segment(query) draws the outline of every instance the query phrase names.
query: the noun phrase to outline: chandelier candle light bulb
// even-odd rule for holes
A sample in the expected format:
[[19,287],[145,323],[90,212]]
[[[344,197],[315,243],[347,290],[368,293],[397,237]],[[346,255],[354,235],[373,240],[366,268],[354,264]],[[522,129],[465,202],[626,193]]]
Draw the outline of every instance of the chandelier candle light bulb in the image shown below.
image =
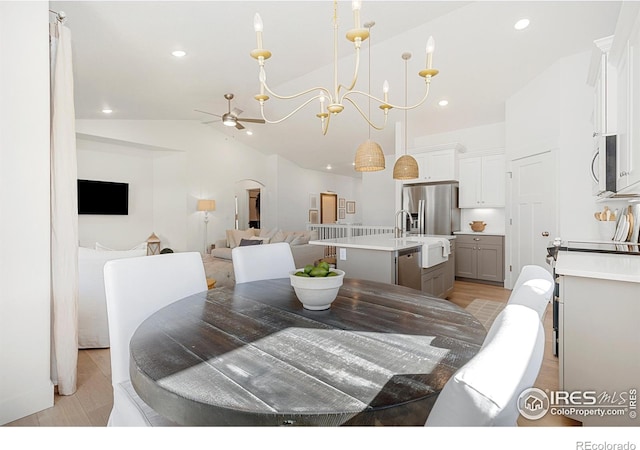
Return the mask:
[[263,45],[262,40],[263,23],[259,14],[257,12],[254,17],[254,29],[256,33],[257,43],[257,48],[261,50]]
[[360,29],[360,14],[361,4],[362,2],[357,0],[353,0],[355,1],[352,1],[352,8],[354,15],[354,25],[356,29]]
[[427,58],[426,63],[426,68],[428,69],[432,69],[432,59],[435,46],[434,40],[432,36],[430,36],[427,42],[426,49],[426,54]]

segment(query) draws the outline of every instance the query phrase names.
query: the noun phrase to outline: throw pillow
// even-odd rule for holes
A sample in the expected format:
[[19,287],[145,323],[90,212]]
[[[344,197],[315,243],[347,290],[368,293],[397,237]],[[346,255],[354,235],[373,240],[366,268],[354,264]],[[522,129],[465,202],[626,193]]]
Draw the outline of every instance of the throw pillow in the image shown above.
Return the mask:
[[260,245],[262,244],[262,240],[256,239],[247,239],[241,238],[239,245],[239,247],[245,246]]
[[292,240],[290,244],[291,246],[298,245],[308,244],[310,239],[309,240],[309,236],[299,235],[298,235]]
[[270,243],[274,243],[285,242],[285,240],[286,236],[284,232],[279,230],[280,231],[277,231],[275,235],[270,239]]
[[270,242],[270,239],[265,237],[255,236],[254,236],[249,239],[251,240],[258,240],[262,242],[260,243],[267,244]]
[[262,237],[270,239],[278,232],[278,229],[276,228],[271,229],[273,230],[261,229],[258,236],[261,237]]
[[291,244],[292,241],[297,237],[297,233],[293,232],[287,232],[284,242]]
[[247,230],[227,230],[227,239],[229,243],[229,247],[232,248],[239,246],[241,239],[249,239],[254,236],[254,229],[249,229]]

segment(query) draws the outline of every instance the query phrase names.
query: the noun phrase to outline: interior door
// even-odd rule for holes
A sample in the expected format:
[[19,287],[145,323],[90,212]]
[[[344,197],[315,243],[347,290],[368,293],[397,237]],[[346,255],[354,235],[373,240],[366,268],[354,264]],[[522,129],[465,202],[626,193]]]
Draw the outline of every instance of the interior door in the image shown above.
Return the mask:
[[331,193],[320,193],[321,221],[322,225],[326,223],[332,224],[337,222],[337,194]]
[[511,287],[524,265],[533,264],[550,269],[546,261],[546,249],[549,242],[553,240],[557,232],[555,170],[552,150],[543,153],[511,161],[511,176],[509,185],[510,197],[510,208],[507,228],[510,238],[509,252],[510,260],[506,275],[507,287]]

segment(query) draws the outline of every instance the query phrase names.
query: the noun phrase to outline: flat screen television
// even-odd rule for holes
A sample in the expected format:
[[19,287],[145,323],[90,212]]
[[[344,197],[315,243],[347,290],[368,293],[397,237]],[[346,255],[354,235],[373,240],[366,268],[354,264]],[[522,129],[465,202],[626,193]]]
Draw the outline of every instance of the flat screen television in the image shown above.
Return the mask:
[[98,181],[78,179],[77,187],[78,195],[78,214],[91,215],[128,215],[128,183]]

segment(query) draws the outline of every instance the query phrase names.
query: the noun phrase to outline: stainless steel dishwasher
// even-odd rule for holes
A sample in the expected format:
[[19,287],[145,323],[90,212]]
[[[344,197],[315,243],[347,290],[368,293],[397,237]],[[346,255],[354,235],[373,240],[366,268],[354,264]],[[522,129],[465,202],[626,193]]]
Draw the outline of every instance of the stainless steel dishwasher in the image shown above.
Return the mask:
[[421,290],[421,271],[422,249],[421,246],[397,251],[396,254],[396,284]]

